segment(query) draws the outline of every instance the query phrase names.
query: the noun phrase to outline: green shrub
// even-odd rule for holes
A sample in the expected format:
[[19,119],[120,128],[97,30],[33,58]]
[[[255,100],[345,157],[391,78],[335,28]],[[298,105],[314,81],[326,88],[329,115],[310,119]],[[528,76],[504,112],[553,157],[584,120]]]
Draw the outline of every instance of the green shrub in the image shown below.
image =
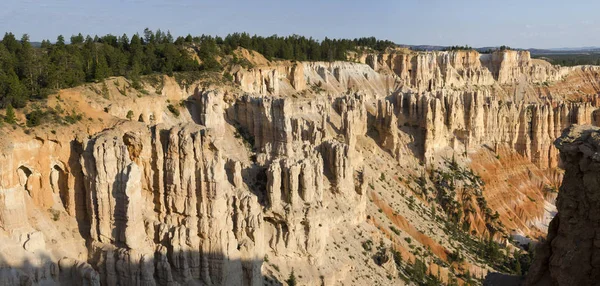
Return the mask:
[[82,119],[82,114],[77,114],[75,110],[72,110],[71,114],[68,115],[64,117],[64,120],[69,124],[74,124]]
[[102,94],[105,99],[109,99],[109,92],[108,87],[105,81],[102,84]]
[[223,76],[223,77],[229,81],[233,82],[234,78],[233,77],[229,72],[225,72]]
[[177,117],[179,117],[180,113],[180,112],[174,105],[170,104],[167,107],[170,112]]
[[42,119],[45,117],[46,113],[38,109],[36,109],[26,115],[27,122],[26,123],[28,127],[34,127],[38,126],[42,123]]
[[371,251],[372,249],[373,244],[372,240],[369,239],[369,240],[363,242],[362,245],[363,249],[367,251]]
[[60,218],[60,211],[56,210],[51,208],[52,209],[48,209],[49,213],[50,212],[52,220],[54,221],[58,221]]
[[6,123],[11,124],[15,124],[16,122],[16,118],[13,107],[9,102],[6,108],[6,114],[4,120]]

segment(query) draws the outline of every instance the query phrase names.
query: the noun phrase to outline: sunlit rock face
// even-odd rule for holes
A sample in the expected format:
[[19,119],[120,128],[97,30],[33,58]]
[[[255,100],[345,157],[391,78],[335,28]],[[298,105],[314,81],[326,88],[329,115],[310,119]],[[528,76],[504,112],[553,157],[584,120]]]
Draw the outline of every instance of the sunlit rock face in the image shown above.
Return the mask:
[[[563,68],[530,58],[529,52],[505,50],[483,55],[474,51],[414,52],[396,50],[383,53],[364,52],[353,62],[269,62],[249,68],[229,67],[234,82],[200,82],[180,87],[174,78],[165,77],[163,90],[146,96],[109,95],[112,101],[100,99],[89,86],[62,91],[62,102],[82,109],[90,118],[72,126],[43,128],[22,132],[0,127],[8,135],[0,140],[0,284],[12,285],[53,283],[95,285],[263,285],[287,279],[293,269],[307,285],[402,284],[390,249],[397,250],[406,262],[420,258],[411,249],[431,250],[427,271],[450,277],[454,268],[482,277],[492,269],[469,255],[462,264],[451,265],[447,257],[458,249],[437,218],[447,219],[435,202],[431,172],[443,169],[451,160],[463,170],[473,169],[477,184],[457,183],[461,197],[474,186],[481,192],[480,197],[463,199],[476,205],[465,216],[467,234],[482,238],[490,231],[486,216],[494,216],[514,233],[531,238],[546,231],[556,193],[544,192],[562,178],[558,163],[566,164],[565,182],[558,199],[559,215],[549,229],[552,245],[546,246],[549,262],[539,264],[532,282],[547,276],[561,284],[582,283],[593,277],[593,261],[580,260],[576,271],[564,253],[570,244],[570,232],[580,235],[588,246],[594,238],[582,227],[594,219],[582,217],[576,228],[564,226],[565,216],[580,216],[570,208],[581,204],[579,191],[592,189],[594,133],[580,131],[585,137],[556,146],[552,143],[571,124],[598,124],[597,99],[593,81],[599,75],[596,67]],[[365,244],[370,240],[376,247],[387,247],[376,264]],[[588,91],[586,96],[564,95],[560,91],[575,88]],[[116,84],[125,85],[125,78],[111,79],[109,90],[117,92]],[[507,242],[508,232],[490,235],[501,242]],[[131,110],[138,122],[125,119]]]

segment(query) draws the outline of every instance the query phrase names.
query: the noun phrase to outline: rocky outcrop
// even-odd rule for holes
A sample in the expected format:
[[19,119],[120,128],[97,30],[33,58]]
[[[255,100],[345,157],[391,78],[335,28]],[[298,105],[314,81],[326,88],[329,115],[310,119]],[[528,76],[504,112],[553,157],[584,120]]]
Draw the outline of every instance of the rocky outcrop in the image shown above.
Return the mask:
[[196,111],[198,114],[198,118],[197,123],[213,130],[214,135],[221,137],[225,131],[226,122],[224,116],[224,110],[226,109],[226,105],[224,101],[224,94],[222,91],[212,90],[197,91],[193,98],[195,99],[197,103],[192,111]]
[[319,257],[318,253],[324,250],[326,238],[328,234],[323,205],[323,159],[314,151],[307,151],[306,156],[298,160],[282,159],[275,160],[267,169],[268,210],[264,217],[267,224],[267,240],[271,248],[277,253],[288,256],[305,257]]
[[562,178],[560,171],[541,170],[528,159],[506,145],[500,145],[493,148],[480,148],[475,154],[469,154],[470,167],[485,183],[482,193],[487,202],[487,207],[499,213],[499,220],[515,239],[522,245],[527,244],[533,239],[545,236],[549,224],[556,211],[554,204],[556,192]]
[[295,147],[294,142],[307,142],[313,145],[319,145],[325,135],[325,124],[329,107],[327,103],[317,101],[305,102],[306,104],[288,99],[276,99],[264,97],[255,97],[246,95],[240,98],[235,105],[227,111],[228,118],[236,123],[242,128],[243,136],[252,141],[253,147],[260,153],[264,153],[268,156],[286,156],[293,157]]
[[[255,171],[243,170],[242,163],[223,156],[225,151],[219,149],[224,132],[220,128],[219,106],[223,103],[220,95],[208,92],[200,95],[199,120],[212,128],[192,124],[170,127],[159,125],[150,128],[140,123],[127,123],[101,133],[83,143],[84,149],[82,161],[90,225],[91,263],[97,270],[101,283],[137,284],[202,282],[217,285],[256,285],[262,283],[261,268],[262,259],[267,248],[279,255],[299,259],[310,258],[311,263],[317,263],[325,246],[329,230],[323,203],[326,191],[325,184],[329,181],[348,207],[352,207],[352,221],[358,221],[365,211],[365,176],[355,170],[352,160],[357,156],[350,142],[366,132],[366,111],[362,100],[347,97],[340,105],[344,125],[345,143],[329,140],[324,141],[328,104],[321,102],[243,96],[226,114],[254,144],[258,159],[256,168],[262,169],[266,178],[266,186],[263,195],[252,193],[242,173]],[[261,196],[267,198],[263,210]],[[247,273],[243,277],[229,273]]]
[[600,157],[598,152],[600,148],[600,129],[587,126],[574,126],[564,133],[555,143],[560,152],[561,159],[565,172],[564,178],[558,195],[557,204],[558,212],[550,224],[546,241],[537,248],[535,260],[527,278],[526,285],[595,285],[600,278],[600,271],[597,266],[600,256],[598,242],[598,227],[600,203],[600,187],[598,183],[600,179]]
[[300,207],[305,204],[321,204],[323,199],[323,160],[319,155],[313,151],[307,151],[307,154],[298,160],[282,159],[277,159],[272,163],[267,171],[267,187],[269,206],[272,210],[283,210],[286,205],[293,207]]
[[368,116],[365,104],[365,100],[364,96],[357,94],[354,95],[341,97],[337,99],[334,106],[336,110],[341,117],[341,132],[344,137],[344,142],[350,146],[350,148],[354,148],[356,141],[356,137],[360,135],[365,135],[367,131],[367,120]]
[[380,100],[378,102],[376,118],[374,124],[378,134],[379,143],[383,149],[389,152],[398,160],[400,156],[400,150],[398,134],[398,124],[396,115],[394,112],[394,105],[388,101]]
[[259,69],[249,69],[251,70],[240,69],[238,72],[234,73],[234,81],[241,86],[244,91],[255,93],[266,94],[280,93],[280,88],[279,84],[281,75],[280,73],[280,69],[276,68],[264,68],[266,69],[261,68]]
[[[109,130],[86,142],[83,160],[86,188],[90,199],[88,204],[90,216],[94,263],[99,269],[101,282],[111,284],[154,284],[154,275],[169,283],[198,280],[208,284],[227,285],[262,285],[259,258],[263,256],[262,233],[262,216],[258,202],[249,192],[231,185],[225,176],[225,161],[214,144],[211,132],[199,126],[187,125],[168,129],[158,126],[150,130],[143,126],[123,126],[118,130]],[[252,274],[247,276],[228,274],[239,272]]]

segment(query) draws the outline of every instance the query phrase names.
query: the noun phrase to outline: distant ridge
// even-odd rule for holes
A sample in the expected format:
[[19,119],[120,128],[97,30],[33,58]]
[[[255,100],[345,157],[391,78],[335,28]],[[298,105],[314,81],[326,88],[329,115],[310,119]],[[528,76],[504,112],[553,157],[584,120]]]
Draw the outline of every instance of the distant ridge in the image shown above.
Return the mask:
[[[552,48],[545,49],[533,48],[511,48],[517,50],[526,50],[533,54],[575,54],[596,53],[600,53],[600,47],[594,46],[590,46],[586,47],[574,47]],[[410,48],[414,50],[431,51],[442,51],[452,46],[430,45],[409,45],[401,44],[400,47]],[[484,47],[472,48],[479,52],[487,52],[491,50],[496,50],[500,48],[499,46],[488,46]]]

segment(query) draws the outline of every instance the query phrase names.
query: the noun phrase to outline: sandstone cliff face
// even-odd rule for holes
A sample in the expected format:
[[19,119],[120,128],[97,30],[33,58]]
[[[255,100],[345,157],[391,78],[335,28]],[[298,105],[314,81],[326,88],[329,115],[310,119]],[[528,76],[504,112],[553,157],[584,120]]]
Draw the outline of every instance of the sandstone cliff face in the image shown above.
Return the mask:
[[[3,149],[0,158],[0,285],[16,285],[44,283],[52,283],[60,279],[66,283],[87,283],[91,285],[99,285],[99,277],[92,267],[86,263],[88,252],[80,232],[85,232],[85,200],[82,193],[75,191],[82,188],[81,176],[81,167],[78,162],[79,145],[62,142],[59,134],[53,136],[30,138],[14,138],[10,145]],[[61,225],[55,225],[60,219]]]
[[496,51],[490,54],[481,54],[473,50],[460,50],[458,51],[428,52],[396,52],[366,55],[361,58],[361,62],[369,64],[375,70],[386,70],[394,73],[409,86],[419,91],[433,90],[443,88],[460,88],[471,85],[485,86],[511,84],[517,83],[523,79],[529,83],[538,83],[559,80],[569,72],[570,68],[563,68],[534,60],[532,60],[528,51],[514,51],[510,50]]
[[598,182],[599,167],[600,129],[583,126],[575,126],[566,131],[556,142],[565,170],[564,180],[561,185],[557,201],[558,212],[550,225],[546,241],[538,247],[535,261],[527,278],[527,285],[595,285],[600,277],[600,273],[597,268],[598,248],[597,226],[599,205],[598,196],[600,189]]
[[382,147],[384,149],[392,154],[396,159],[400,159],[400,151],[398,131],[398,120],[395,112],[394,111],[394,105],[388,101],[380,100],[378,102],[375,126],[379,136],[379,143]]
[[527,158],[505,145],[501,145],[494,149],[481,148],[475,153],[469,155],[470,165],[474,172],[480,176],[485,185],[483,195],[487,200],[489,208],[498,212],[500,220],[516,241],[522,244],[526,245],[540,237],[544,237],[551,219],[557,211],[554,205],[556,190],[562,179],[561,171],[554,171],[542,170]]

